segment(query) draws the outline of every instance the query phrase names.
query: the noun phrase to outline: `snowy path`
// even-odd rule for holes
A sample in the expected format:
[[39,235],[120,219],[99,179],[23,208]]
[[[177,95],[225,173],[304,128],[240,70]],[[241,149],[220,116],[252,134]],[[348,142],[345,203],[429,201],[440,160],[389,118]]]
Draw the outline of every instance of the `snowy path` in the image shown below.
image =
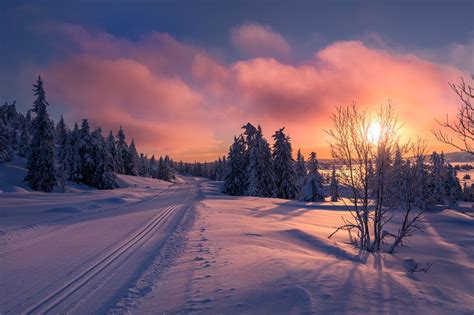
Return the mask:
[[[186,211],[191,207],[199,188],[199,183],[191,181],[187,183],[174,185],[166,189],[156,189],[157,193],[119,207],[110,207],[105,210],[66,217],[56,222],[52,217],[50,222],[45,224],[37,223],[38,228],[20,229],[14,235],[2,236],[2,245],[0,249],[1,281],[0,286],[0,312],[6,314],[29,313],[103,313],[112,308],[156,257],[181,220]],[[9,218],[2,212],[2,217]],[[4,198],[7,202],[12,199]],[[45,200],[46,207],[49,200]],[[73,203],[78,200],[69,200]]]

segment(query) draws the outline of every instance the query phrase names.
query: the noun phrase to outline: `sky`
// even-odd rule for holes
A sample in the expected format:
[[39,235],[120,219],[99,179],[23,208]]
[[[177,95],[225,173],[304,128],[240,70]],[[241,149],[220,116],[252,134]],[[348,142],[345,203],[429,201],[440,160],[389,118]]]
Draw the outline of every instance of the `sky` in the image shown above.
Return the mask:
[[229,145],[244,123],[260,124],[268,141],[274,131],[284,126],[291,138],[294,151],[300,148],[306,154],[315,150],[321,158],[330,158],[325,131],[331,128],[330,115],[336,106],[355,103],[371,111],[391,102],[404,125],[403,131],[405,138],[426,137],[431,149],[452,151],[434,139],[430,131],[437,127],[435,119],[444,120],[447,114],[454,115],[459,102],[447,84],[459,82],[461,77],[469,79],[474,71],[474,1],[213,1],[4,1],[0,1],[0,40],[2,51],[0,62],[0,102],[17,101],[17,108],[24,112],[32,107],[33,97],[31,87],[39,73],[43,78],[52,117],[56,120],[63,114],[69,126],[87,117],[93,126],[101,126],[105,133],[123,126],[129,141],[134,138],[140,152],[158,155],[170,154],[175,160],[194,161],[209,161],[227,153]]

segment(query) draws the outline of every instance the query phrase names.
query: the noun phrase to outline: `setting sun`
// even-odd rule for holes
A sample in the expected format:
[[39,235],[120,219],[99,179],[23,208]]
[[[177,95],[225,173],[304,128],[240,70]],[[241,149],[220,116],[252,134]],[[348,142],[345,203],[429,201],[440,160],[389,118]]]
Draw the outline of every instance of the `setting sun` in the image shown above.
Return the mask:
[[379,122],[377,121],[372,121],[369,127],[367,135],[367,138],[370,143],[375,144],[379,141],[381,135],[382,129],[382,128]]

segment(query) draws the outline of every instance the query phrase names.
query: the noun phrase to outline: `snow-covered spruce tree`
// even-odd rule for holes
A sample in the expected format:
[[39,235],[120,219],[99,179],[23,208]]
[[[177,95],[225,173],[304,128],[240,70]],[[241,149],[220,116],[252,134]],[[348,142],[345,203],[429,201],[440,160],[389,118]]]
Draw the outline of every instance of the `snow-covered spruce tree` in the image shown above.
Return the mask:
[[171,179],[170,170],[168,165],[163,157],[160,157],[159,161],[158,162],[158,167],[157,178],[161,180],[168,181],[172,180]]
[[116,171],[116,141],[114,136],[112,130],[111,130],[108,135],[106,141],[106,148],[108,152],[110,157],[112,160],[113,170]]
[[92,146],[92,158],[94,162],[94,168],[93,175],[89,183],[90,186],[100,189],[113,189],[118,187],[118,181],[116,176],[114,170],[113,160],[107,148],[106,142],[99,127],[91,134]]
[[12,160],[13,156],[13,150],[10,142],[8,130],[5,125],[3,121],[4,120],[0,118],[0,163],[1,163]]
[[430,191],[431,192],[430,197],[432,203],[439,204],[444,204],[446,199],[445,178],[445,166],[444,155],[439,155],[437,152],[433,152],[430,158],[431,164],[431,170],[429,179]]
[[131,143],[128,149],[129,153],[129,159],[128,159],[126,164],[125,165],[125,171],[127,175],[131,175],[136,176],[138,173],[137,169],[138,167],[138,160],[139,158],[137,150],[135,144],[134,139],[132,139]]
[[26,124],[23,124],[21,132],[19,144],[18,149],[18,156],[25,158],[28,157],[30,150],[30,137],[28,132],[28,128]]
[[245,165],[245,144],[242,134],[238,137],[234,137],[234,141],[229,150],[226,169],[225,172],[224,183],[222,188],[222,192],[229,195],[243,195],[244,191],[246,178],[245,174],[246,170]]
[[272,153],[274,169],[276,189],[276,197],[284,199],[295,199],[298,193],[298,178],[294,166],[294,161],[292,157],[292,149],[289,137],[284,132],[284,127],[275,132],[273,136],[274,141]]
[[65,174],[67,167],[67,162],[68,140],[68,131],[66,126],[64,122],[63,116],[62,115],[56,127],[56,134],[57,154],[57,158],[58,164],[60,171],[60,176],[64,178],[63,173]]
[[28,172],[24,181],[28,182],[32,189],[40,191],[48,192],[52,191],[56,183],[55,172],[54,128],[47,112],[47,108],[48,104],[43,86],[43,82],[39,76],[33,90],[37,100],[34,101],[33,111],[37,114],[33,121],[33,137],[31,143],[31,152],[29,155],[27,164]]
[[66,126],[64,122],[63,115],[60,120],[56,126],[56,136],[55,134],[56,150],[57,163],[56,170],[56,177],[58,184],[59,188],[63,191],[65,191],[66,180],[68,179],[67,157],[68,149],[68,131]]
[[141,153],[139,158],[138,165],[138,175],[142,177],[148,177],[149,175],[149,169],[148,160],[143,153]]
[[458,200],[461,200],[462,196],[462,188],[458,178],[457,175],[456,171],[451,164],[448,164],[446,170],[445,189],[449,206],[456,206]]
[[339,185],[336,174],[336,169],[334,164],[332,167],[332,170],[329,188],[330,188],[330,192],[331,202],[336,202],[338,201],[340,197],[339,192]]
[[76,180],[76,182],[85,184],[93,187],[93,182],[95,174],[95,165],[93,140],[90,131],[90,127],[87,119],[83,119],[81,127],[79,131],[79,137],[78,141],[76,145],[77,151],[76,151],[79,168]]
[[153,154],[150,160],[149,167],[149,171],[150,177],[155,179],[158,178],[158,165],[155,159],[155,157]]
[[402,196],[401,192],[403,187],[402,186],[404,181],[402,176],[404,175],[402,171],[404,167],[404,163],[402,155],[402,151],[399,145],[396,145],[395,153],[391,169],[390,170],[390,177],[389,181],[390,181],[388,188],[389,189],[388,196],[388,203],[396,208],[402,201]]
[[127,166],[130,162],[130,157],[128,144],[126,143],[126,139],[125,134],[122,128],[122,126],[120,126],[116,139],[116,152],[115,167],[115,171],[119,174],[126,174]]
[[414,164],[412,167],[414,168],[413,174],[414,178],[413,189],[413,195],[414,197],[413,206],[418,209],[425,211],[431,206],[430,199],[430,192],[428,184],[428,172],[427,167],[425,163],[425,155],[421,153],[423,153],[427,144],[419,141],[419,148],[414,152],[422,152],[416,154]]
[[297,175],[298,181],[298,185],[299,190],[300,190],[307,172],[304,156],[302,154],[300,148],[297,153],[297,157],[295,165],[295,170]]
[[323,185],[323,179],[319,171],[319,167],[317,158],[315,153],[311,151],[308,161],[308,170],[307,174],[304,179],[303,185],[299,195],[299,200],[308,202],[311,201],[324,201],[325,195]]
[[75,122],[73,130],[68,134],[68,142],[66,156],[66,172],[68,179],[74,182],[80,182],[81,178],[81,168],[78,150],[78,145],[80,138],[80,131],[77,122]]
[[172,179],[175,179],[175,171],[173,167],[173,160],[167,155],[165,155],[164,162],[165,165],[167,169],[168,179],[169,177],[168,181]]
[[246,189],[245,194],[249,196],[264,197],[268,197],[272,198],[276,197],[276,189],[274,168],[272,156],[268,142],[264,138],[260,126],[258,126],[258,129],[250,145],[250,149],[249,160],[246,173]]

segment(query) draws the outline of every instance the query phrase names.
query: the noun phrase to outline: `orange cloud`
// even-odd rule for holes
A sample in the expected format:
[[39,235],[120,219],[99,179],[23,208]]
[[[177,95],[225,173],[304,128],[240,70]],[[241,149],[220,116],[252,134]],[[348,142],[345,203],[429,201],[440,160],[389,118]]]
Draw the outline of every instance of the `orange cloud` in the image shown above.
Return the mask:
[[[262,125],[268,138],[279,127],[286,126],[292,137],[294,149],[300,147],[306,152],[313,149],[324,150],[326,139],[323,129],[330,128],[329,115],[335,105],[344,105],[355,101],[363,107],[374,108],[392,99],[409,135],[422,135],[435,142],[430,133],[435,117],[442,118],[448,112],[454,112],[458,102],[446,83],[457,81],[464,73],[455,67],[433,63],[412,54],[402,54],[380,49],[371,48],[358,41],[336,42],[315,53],[313,60],[299,65],[288,64],[269,57],[262,57],[230,63],[223,63],[203,49],[177,40],[166,34],[154,33],[134,42],[117,38],[109,34],[89,32],[80,27],[67,25],[63,30],[77,47],[78,52],[66,59],[49,65],[44,71],[51,103],[65,104],[70,121],[88,117],[105,130],[123,125],[129,138],[135,137],[140,150],[150,154],[172,154],[176,159],[195,160],[209,160],[226,153],[228,145],[243,123],[249,121]],[[319,156],[327,157],[327,150]]]
[[272,30],[269,26],[252,23],[246,23],[231,30],[231,41],[235,48],[244,54],[251,57],[283,57],[285,58],[289,56],[291,51],[290,46],[284,38],[278,33]]

